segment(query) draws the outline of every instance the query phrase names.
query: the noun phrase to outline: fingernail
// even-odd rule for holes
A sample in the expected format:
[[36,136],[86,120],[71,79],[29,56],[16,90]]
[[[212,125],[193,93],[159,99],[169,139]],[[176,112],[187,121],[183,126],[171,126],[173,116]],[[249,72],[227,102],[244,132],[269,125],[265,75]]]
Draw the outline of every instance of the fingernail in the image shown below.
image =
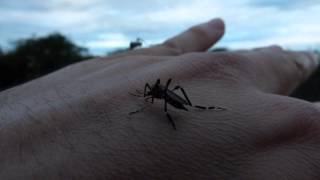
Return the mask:
[[215,18],[211,20],[207,23],[211,25],[219,26],[223,29],[224,29],[224,25],[225,27],[224,22],[221,18]]

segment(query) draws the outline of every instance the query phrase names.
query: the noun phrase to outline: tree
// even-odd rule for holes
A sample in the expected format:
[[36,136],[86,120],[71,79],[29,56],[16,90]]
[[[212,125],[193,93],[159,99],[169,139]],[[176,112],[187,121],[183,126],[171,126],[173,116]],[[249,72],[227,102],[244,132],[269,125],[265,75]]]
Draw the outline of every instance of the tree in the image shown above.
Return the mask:
[[4,54],[0,59],[0,89],[9,87],[43,75],[51,72],[67,65],[90,58],[90,56],[87,49],[76,45],[64,36],[58,33],[54,33],[44,37],[38,37],[40,38],[33,37],[26,39],[19,40],[14,43],[15,46],[14,50]]
[[86,48],[79,47],[74,44],[68,39],[62,35],[58,33],[54,33],[46,37],[38,38],[32,38],[24,40],[20,40],[16,42],[16,48],[14,54],[19,57],[24,59],[27,63],[28,68],[32,71],[29,72],[34,75],[51,72],[52,71],[72,63],[80,61],[84,59],[88,56],[88,52]]

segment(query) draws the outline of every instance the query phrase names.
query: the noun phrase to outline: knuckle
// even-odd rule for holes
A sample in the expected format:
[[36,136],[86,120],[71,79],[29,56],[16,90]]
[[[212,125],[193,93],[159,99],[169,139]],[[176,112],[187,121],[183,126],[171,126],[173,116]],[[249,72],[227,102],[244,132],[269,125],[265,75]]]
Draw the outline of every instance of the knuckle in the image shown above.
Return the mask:
[[242,75],[250,73],[250,68],[252,65],[252,64],[248,58],[244,55],[240,53],[234,52],[235,53],[228,52],[230,53],[226,53],[222,52],[224,53],[219,53],[215,54],[215,58],[214,56],[216,62],[213,62],[213,64],[227,71],[233,72],[234,75],[237,75],[242,74]]
[[297,53],[292,52],[284,51],[283,56],[285,57],[283,58],[287,65],[291,70],[291,72],[295,74],[295,77],[297,77],[299,81],[303,81],[304,80],[308,77],[309,71],[308,67],[302,62],[306,61],[306,58]]
[[310,58],[309,54],[305,52],[293,51],[282,51],[281,56],[282,54],[283,60],[286,64],[288,68],[288,69],[292,70],[290,72],[294,74],[294,78],[295,76],[299,81],[303,81],[310,76],[310,75],[317,67],[317,62],[311,58]]
[[[210,75],[211,73],[211,78],[218,79],[231,80],[234,82],[239,82],[239,81],[245,74],[250,73],[250,69],[251,63],[246,57],[242,55],[237,53],[227,52],[219,52],[211,53],[213,52],[210,52],[206,53],[188,53],[183,56],[187,56],[187,59],[193,59],[191,60],[190,61],[192,65],[202,73],[209,72]],[[196,61],[192,60],[196,59]]]
[[295,61],[294,61],[296,66],[302,74],[304,76],[301,78],[305,79],[310,75],[313,70],[317,67],[315,62],[310,59],[306,53],[296,53],[298,54]]

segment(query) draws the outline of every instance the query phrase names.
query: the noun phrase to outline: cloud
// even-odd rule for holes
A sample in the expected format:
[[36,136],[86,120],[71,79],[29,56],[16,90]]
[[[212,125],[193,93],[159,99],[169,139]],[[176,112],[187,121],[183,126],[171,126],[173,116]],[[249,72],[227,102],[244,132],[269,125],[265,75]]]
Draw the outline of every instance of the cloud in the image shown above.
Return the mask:
[[130,38],[129,38],[123,34],[119,33],[111,33],[109,32],[108,34],[100,35],[100,37],[98,39],[90,41],[91,42],[86,43],[86,47],[87,46],[91,48],[111,48],[126,47],[130,41]]
[[0,20],[1,30],[0,44],[3,44],[10,39],[29,36],[33,34],[40,35],[55,31],[62,32],[81,45],[87,46],[95,52],[102,49],[106,50],[118,47],[127,47],[130,41],[138,37],[143,38],[146,45],[159,43],[195,24],[203,22],[217,16],[221,17],[225,20],[227,32],[220,45],[240,48],[271,43],[276,44],[292,44],[312,44],[319,43],[319,39],[309,37],[320,37],[320,19],[315,16],[320,10],[320,4],[310,0],[301,1],[295,0],[288,1],[264,0],[257,1],[249,0],[241,0],[237,1],[229,0],[204,0],[200,2],[195,0],[157,0],[151,1],[147,0],[133,1],[125,0],[121,1],[111,0],[48,0],[40,2],[36,0],[21,1],[17,0],[0,0]]
[[257,0],[251,0],[249,3],[249,4],[260,7],[273,7],[278,8],[284,10],[289,10],[299,8],[304,8],[319,4],[319,1],[317,0]]

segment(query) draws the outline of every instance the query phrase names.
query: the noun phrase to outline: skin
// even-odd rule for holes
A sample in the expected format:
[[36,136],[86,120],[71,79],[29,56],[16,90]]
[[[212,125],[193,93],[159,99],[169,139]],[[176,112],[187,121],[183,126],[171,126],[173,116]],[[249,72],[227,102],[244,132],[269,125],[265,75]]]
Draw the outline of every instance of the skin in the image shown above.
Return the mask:
[[[310,53],[284,50],[277,46],[229,52],[206,52],[206,50],[218,41],[224,33],[224,22],[218,18],[208,22],[193,27],[161,44],[149,48],[136,50],[122,54],[88,61],[72,65],[44,77],[0,93],[0,179],[300,179],[318,179],[320,175],[320,113],[318,105],[287,96],[313,72],[317,65],[316,56]],[[164,100],[157,100],[151,104],[138,97],[129,95],[129,92],[135,93],[135,89],[142,90],[146,81],[153,85],[158,77],[164,84],[168,78],[173,78],[171,88],[178,84],[184,87],[193,105],[220,106],[228,109],[224,111],[204,111],[188,107],[189,111],[182,111],[169,105],[168,110],[175,122],[177,130],[173,129],[163,110]],[[146,107],[143,111],[130,115],[128,113]]]

